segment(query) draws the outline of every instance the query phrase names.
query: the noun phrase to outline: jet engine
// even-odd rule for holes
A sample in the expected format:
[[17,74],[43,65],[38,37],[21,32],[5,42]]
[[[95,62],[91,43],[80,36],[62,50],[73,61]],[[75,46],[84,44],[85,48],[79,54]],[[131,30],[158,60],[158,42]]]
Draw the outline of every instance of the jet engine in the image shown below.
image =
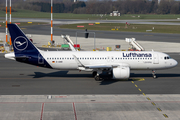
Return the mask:
[[130,77],[130,68],[127,66],[119,66],[115,68],[113,68],[112,73],[112,78],[115,79],[126,79]]

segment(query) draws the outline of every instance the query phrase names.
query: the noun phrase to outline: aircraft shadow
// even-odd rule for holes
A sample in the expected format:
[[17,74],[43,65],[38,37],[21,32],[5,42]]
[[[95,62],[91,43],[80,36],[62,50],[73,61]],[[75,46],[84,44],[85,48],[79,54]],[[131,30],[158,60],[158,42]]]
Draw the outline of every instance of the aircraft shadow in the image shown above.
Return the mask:
[[[101,82],[100,80],[100,85],[107,85],[112,84],[118,82],[124,82],[137,81],[142,80],[139,78],[152,78],[153,80],[152,74],[139,74],[131,73],[130,76],[130,78],[128,79],[117,80],[106,77],[102,78]],[[180,77],[180,74],[156,74],[157,78],[165,78],[163,77],[167,78]]]
[[[70,71],[58,71],[54,72],[48,73],[37,72],[33,72],[36,73],[28,76],[33,76],[34,78],[49,77],[89,77],[93,78],[92,75],[93,74],[66,74]],[[132,78],[132,77],[134,78],[138,77],[136,78],[141,78],[145,77],[148,78],[148,77],[152,78],[152,74],[148,73],[130,73],[130,78]],[[176,74],[168,73],[170,74],[164,73],[157,73],[156,76],[160,78],[161,77],[180,77],[180,74]],[[99,76],[103,78],[100,80],[106,80],[104,81],[112,80],[114,80],[110,78],[110,76],[104,73]]]
[[92,77],[92,75],[90,74],[68,74],[67,75],[68,71],[56,71],[58,72],[47,73],[37,72],[33,72],[36,73],[28,76],[33,76],[33,78],[37,78],[50,77]]
[[[166,77],[168,78],[173,77],[180,77],[180,74],[171,74],[173,73],[169,74],[163,73],[164,74],[160,73],[158,73],[156,74],[157,78]],[[152,74],[141,74],[131,73],[130,76],[133,77],[152,77]]]
[[[110,76],[106,75],[102,74],[104,75],[99,75],[102,77],[100,81],[96,81],[99,82],[100,85],[108,85],[118,82],[124,82],[137,81],[139,77],[140,78],[152,78],[153,80],[152,75],[153,74],[142,74],[132,73],[131,72],[130,77],[129,79],[119,80],[111,79]],[[94,80],[93,76],[90,74],[68,74],[67,75],[68,71],[56,71],[58,72],[47,73],[37,72],[33,72],[36,73],[28,76],[33,76],[33,78],[37,78],[50,77],[61,77],[74,78],[78,77],[77,78],[79,77],[92,78],[92,80]],[[166,78],[175,77],[180,77],[180,74],[156,74],[157,76],[157,78],[166,77]]]

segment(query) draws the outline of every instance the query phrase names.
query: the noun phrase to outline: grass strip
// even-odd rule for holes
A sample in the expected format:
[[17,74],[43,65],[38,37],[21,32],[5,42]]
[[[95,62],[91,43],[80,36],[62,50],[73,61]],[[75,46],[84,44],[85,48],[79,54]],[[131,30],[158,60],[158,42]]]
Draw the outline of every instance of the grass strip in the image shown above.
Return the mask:
[[[121,23],[106,23],[94,24],[93,22],[93,25],[89,25],[88,23],[83,23],[85,24],[75,24],[63,25],[59,26],[60,28],[75,29],[79,29],[86,30],[84,29],[92,30],[96,30],[113,31],[117,31],[134,32],[145,32],[162,33],[175,33],[180,34],[180,26],[176,25],[177,26],[173,25],[159,25],[143,24],[132,24],[128,25]],[[78,26],[85,26],[83,27],[76,27]]]
[[[99,19],[106,20],[127,20],[148,19],[175,19],[180,18],[180,14],[123,14],[120,16],[109,16],[109,14],[82,14],[64,13],[53,13],[53,18],[56,19],[78,19],[95,20],[101,20]],[[51,14],[52,13],[45,12],[41,12],[29,10],[18,9],[17,12],[12,12],[12,17],[28,18],[49,18],[50,20]],[[0,17],[4,17],[5,19],[5,11],[0,11]]]

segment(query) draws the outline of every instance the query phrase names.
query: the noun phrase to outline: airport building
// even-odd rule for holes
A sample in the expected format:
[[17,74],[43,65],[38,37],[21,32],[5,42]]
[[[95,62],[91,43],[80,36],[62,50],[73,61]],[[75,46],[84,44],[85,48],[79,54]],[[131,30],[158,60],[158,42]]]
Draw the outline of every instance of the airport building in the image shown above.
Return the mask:
[[110,13],[110,16],[120,16],[120,13],[117,11],[113,11],[113,13]]

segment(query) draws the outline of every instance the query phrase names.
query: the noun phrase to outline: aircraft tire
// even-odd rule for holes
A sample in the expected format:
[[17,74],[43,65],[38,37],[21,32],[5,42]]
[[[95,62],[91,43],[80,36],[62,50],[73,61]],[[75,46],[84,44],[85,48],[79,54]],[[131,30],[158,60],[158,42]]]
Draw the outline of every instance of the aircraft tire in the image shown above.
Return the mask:
[[100,81],[100,77],[96,75],[94,78],[96,81]]
[[156,79],[157,78],[156,75],[153,75],[153,78]]

